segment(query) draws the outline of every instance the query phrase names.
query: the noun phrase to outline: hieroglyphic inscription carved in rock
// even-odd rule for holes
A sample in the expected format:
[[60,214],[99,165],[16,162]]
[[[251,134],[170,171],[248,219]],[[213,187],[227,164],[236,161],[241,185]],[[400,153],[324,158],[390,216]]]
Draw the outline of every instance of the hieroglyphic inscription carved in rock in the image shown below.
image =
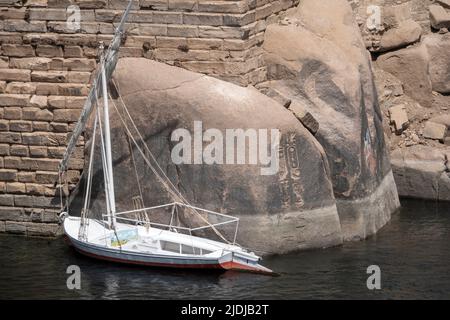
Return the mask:
[[303,190],[301,182],[301,172],[298,154],[297,137],[295,133],[288,133],[282,136],[279,150],[280,168],[279,172],[280,186],[282,194],[282,204],[283,208],[287,208],[291,207],[298,208],[302,207],[304,203],[302,196]]

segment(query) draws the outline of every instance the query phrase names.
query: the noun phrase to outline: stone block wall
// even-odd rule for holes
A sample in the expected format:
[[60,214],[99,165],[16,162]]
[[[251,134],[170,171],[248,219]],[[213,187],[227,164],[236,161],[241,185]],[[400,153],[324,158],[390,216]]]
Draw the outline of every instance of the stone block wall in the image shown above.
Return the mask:
[[[128,2],[124,0],[0,0],[0,232],[50,236],[58,232],[57,219],[60,201],[56,186],[58,179],[58,166],[70,134],[79,115],[88,91],[91,74],[96,65],[98,43],[102,41],[107,44],[111,40],[114,28]],[[265,79],[266,73],[260,47],[266,26],[288,9],[298,4],[298,0],[135,0],[127,28],[129,32],[121,51],[122,56],[145,57],[210,75],[242,85],[257,83]],[[81,140],[69,168],[68,177],[71,189],[78,183],[84,163],[83,141]],[[81,19],[80,30],[71,30],[66,23],[71,14],[67,9],[71,4],[80,7]]]

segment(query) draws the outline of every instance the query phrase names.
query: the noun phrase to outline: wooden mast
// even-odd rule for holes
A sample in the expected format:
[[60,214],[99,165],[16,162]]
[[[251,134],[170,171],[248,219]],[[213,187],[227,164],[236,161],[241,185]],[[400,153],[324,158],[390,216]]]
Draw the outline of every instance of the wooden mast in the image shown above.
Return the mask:
[[116,214],[115,194],[114,189],[114,180],[112,160],[111,142],[110,129],[109,108],[106,73],[104,66],[102,66],[101,73],[102,79],[103,99],[104,131],[105,153],[105,162],[104,173],[107,177],[106,198],[109,204],[108,221],[110,223],[110,227],[114,229],[116,222],[115,214]]

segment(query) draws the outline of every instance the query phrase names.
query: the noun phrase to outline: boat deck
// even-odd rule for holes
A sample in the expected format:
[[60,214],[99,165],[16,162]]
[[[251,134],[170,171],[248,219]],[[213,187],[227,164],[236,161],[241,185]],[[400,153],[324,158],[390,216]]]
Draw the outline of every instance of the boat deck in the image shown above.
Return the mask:
[[[253,253],[247,252],[239,246],[223,243],[207,239],[156,228],[118,223],[115,231],[106,228],[102,222],[97,220],[89,219],[86,233],[88,237],[85,242],[96,246],[114,250],[138,253],[174,256],[197,257],[217,259],[221,258],[227,253],[233,253],[249,261],[258,262],[260,258]],[[78,231],[80,227],[80,218],[76,217],[67,217],[64,225],[67,235],[74,239],[78,239]]]

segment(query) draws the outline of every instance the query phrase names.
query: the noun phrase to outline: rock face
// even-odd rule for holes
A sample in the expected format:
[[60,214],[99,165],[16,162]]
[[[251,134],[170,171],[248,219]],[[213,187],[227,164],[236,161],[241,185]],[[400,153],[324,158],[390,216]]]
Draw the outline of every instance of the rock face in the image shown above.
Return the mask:
[[[173,184],[177,186],[183,195],[191,204],[240,217],[240,231],[236,240],[242,245],[264,253],[281,253],[301,249],[333,246],[342,243],[342,234],[333,193],[327,161],[322,147],[291,113],[281,105],[254,89],[241,87],[217,79],[141,58],[120,59],[114,76],[117,88],[144,138]],[[216,129],[226,135],[226,129],[261,130],[279,129],[281,133],[280,146],[274,152],[279,155],[279,171],[272,175],[261,175],[261,165],[244,164],[177,164],[172,161],[171,152],[177,143],[171,141],[172,133],[178,129],[186,129],[194,136],[194,121],[201,121],[203,130]],[[127,140],[117,113],[111,109],[116,198],[120,210],[132,209],[132,197],[139,195]],[[157,205],[171,201],[163,187],[150,170],[141,170],[147,167],[135,149],[133,153],[140,173],[139,180],[143,189],[143,201],[146,206]],[[93,192],[94,199],[93,207],[96,212],[104,210],[103,183],[97,183]],[[101,170],[97,165],[95,175],[99,182],[103,181]],[[203,142],[204,149],[210,144]],[[227,233],[232,239],[234,234]]]
[[437,3],[441,5],[445,8],[450,9],[450,0],[436,0]]
[[377,66],[383,70],[393,75],[403,82],[405,93],[425,107],[431,107],[433,99],[432,90],[444,94],[450,93],[450,54],[450,34],[432,34],[424,37],[422,42],[416,46],[381,55],[377,60]]
[[430,19],[431,25],[433,28],[438,30],[442,28],[449,28],[450,26],[450,15],[442,6],[438,5],[432,5],[429,7],[430,13]]
[[435,123],[430,121],[427,121],[423,133],[424,137],[428,139],[438,140],[442,142],[443,142],[446,136],[447,132],[447,126],[442,124]]
[[[288,16],[283,23],[271,25],[267,28],[263,47],[270,81],[259,86],[273,88],[289,99],[304,106],[318,120],[319,128],[316,137],[323,146],[330,162],[334,192],[337,199],[338,210],[345,239],[360,239],[374,233],[388,221],[392,212],[400,206],[384,141],[381,115],[371,69],[370,59],[347,1],[323,0],[325,1],[303,0],[296,11]],[[320,11],[320,20],[316,17]]]
[[[359,25],[367,48],[370,52],[379,53],[399,49],[415,43],[419,41],[423,32],[421,25],[417,22],[418,9],[418,5],[412,1],[404,1],[403,3],[391,1],[384,1],[387,3],[372,3],[369,1],[365,0],[363,1],[352,1],[354,6],[358,8],[355,11]],[[379,23],[375,19],[371,20],[377,12],[376,8],[382,6],[382,12]],[[424,7],[419,10],[425,10],[428,15],[428,6]],[[368,9],[371,13],[368,21]],[[423,16],[425,13],[419,13]],[[375,7],[370,6],[375,5]]]
[[397,185],[400,196],[434,200],[450,201],[450,166],[448,160],[450,156],[450,148],[439,149],[435,149],[431,147],[418,145],[408,148],[395,150],[392,154],[392,164]]
[[377,65],[382,69],[390,73],[402,81],[404,85],[405,93],[425,107],[429,107],[432,102],[432,86],[429,74],[428,52],[425,46],[422,44],[418,46],[404,49],[382,55],[377,60]]
[[450,129],[450,114],[444,114],[446,115],[442,115],[434,117],[431,119],[429,120],[432,122],[445,125],[449,131]]
[[429,68],[430,78],[432,85],[433,90],[443,94],[449,94],[450,92],[450,34],[440,35],[436,34],[427,36],[424,40],[424,44],[427,49],[429,57]]
[[[445,146],[448,142],[446,137],[450,123],[450,114],[448,113],[449,97],[435,92],[423,91],[423,94],[433,99],[432,105],[426,108],[406,94],[397,96],[392,89],[394,85],[409,85],[397,79],[392,74],[378,68],[376,70],[378,92],[380,92],[380,102],[383,113],[388,121],[388,113],[392,117],[392,108],[399,112],[404,107],[408,117],[397,115],[396,120],[401,123],[408,119],[410,125],[399,135],[394,125],[390,128],[385,128],[391,154],[393,172],[400,196],[423,199],[443,201],[449,201],[449,177],[448,162],[449,150]],[[415,65],[410,55],[407,68],[402,62],[397,65],[398,71],[394,67],[395,62],[388,63],[395,73],[406,75],[403,68],[412,70],[411,74],[417,74],[417,69],[427,69],[429,72],[423,72],[423,79],[416,77],[417,81],[423,81],[427,78],[431,82],[434,90],[446,83],[447,70],[449,63],[445,46],[447,35],[433,34],[424,37],[422,43],[415,48],[411,48],[411,52],[421,50],[425,59],[421,60],[420,64]],[[395,59],[405,58],[405,50],[388,54]]]
[[411,19],[401,22],[397,27],[390,29],[384,33],[381,39],[380,46],[380,52],[382,52],[400,48],[419,41],[422,33],[422,29],[420,25],[416,22]]
[[389,114],[391,122],[394,126],[396,134],[399,135],[406,129],[409,123],[406,107],[403,105],[398,105],[391,107],[389,110]]
[[413,9],[410,2],[406,2],[401,4],[390,4],[383,7],[382,24],[389,28],[395,28],[402,23],[406,21],[412,20],[412,15]]

